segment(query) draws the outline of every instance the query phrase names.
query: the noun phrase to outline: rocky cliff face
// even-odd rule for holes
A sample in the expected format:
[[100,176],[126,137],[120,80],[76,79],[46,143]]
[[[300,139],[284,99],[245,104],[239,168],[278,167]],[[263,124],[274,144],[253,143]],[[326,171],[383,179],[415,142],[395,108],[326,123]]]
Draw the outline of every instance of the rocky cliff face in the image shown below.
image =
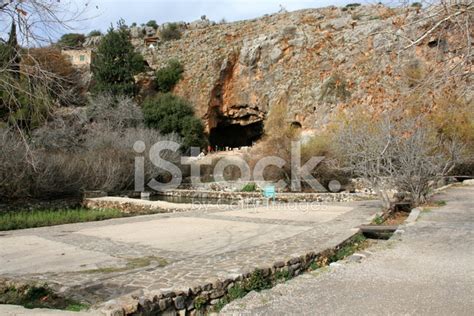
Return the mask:
[[184,31],[181,40],[160,43],[154,47],[139,47],[152,68],[159,68],[172,58],[179,59],[185,68],[184,78],[175,88],[175,93],[188,99],[195,105],[197,114],[203,119],[212,138],[212,131],[220,131],[221,135],[228,126],[234,132],[256,138],[262,122],[275,104],[285,103],[288,110],[288,124],[295,124],[307,130],[316,130],[326,124],[337,107],[349,107],[355,104],[366,104],[368,108],[379,109],[397,103],[397,89],[393,87],[397,81],[404,80],[403,74],[410,65],[423,65],[425,70],[433,67],[451,53],[448,36],[442,39],[446,45],[431,45],[431,41],[441,40],[429,37],[399,54],[400,49],[411,43],[408,37],[414,37],[426,30],[429,19],[409,25],[411,21],[419,20],[420,15],[427,13],[415,8],[394,10],[380,5],[344,9],[333,7],[275,14],[252,20],[190,28]]

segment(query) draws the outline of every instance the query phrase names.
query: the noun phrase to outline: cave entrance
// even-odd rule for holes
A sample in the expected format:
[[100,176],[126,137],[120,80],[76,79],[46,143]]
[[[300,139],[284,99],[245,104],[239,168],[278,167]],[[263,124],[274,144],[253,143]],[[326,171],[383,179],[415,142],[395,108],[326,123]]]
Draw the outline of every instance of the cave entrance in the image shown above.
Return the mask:
[[210,130],[209,139],[210,144],[214,150],[222,150],[227,147],[232,148],[236,148],[246,146],[252,146],[254,142],[261,138],[263,134],[263,121],[259,121],[254,123],[246,125],[234,124],[226,124],[218,123],[218,125]]

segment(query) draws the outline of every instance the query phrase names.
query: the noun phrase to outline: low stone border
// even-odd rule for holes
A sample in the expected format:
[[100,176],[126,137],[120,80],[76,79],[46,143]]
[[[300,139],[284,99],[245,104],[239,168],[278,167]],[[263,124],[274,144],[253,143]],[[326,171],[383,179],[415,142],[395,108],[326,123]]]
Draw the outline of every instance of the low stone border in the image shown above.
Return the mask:
[[87,198],[82,201],[83,206],[92,209],[118,209],[125,213],[130,214],[162,213],[170,213],[188,211],[192,209],[194,205],[188,204],[183,204],[171,203],[163,201],[153,201],[120,197],[99,197],[97,198]]
[[[302,202],[341,202],[354,201],[372,198],[375,196],[374,195],[363,193],[355,193],[342,192],[338,193],[277,193],[275,200],[281,202],[287,202],[291,203]],[[161,193],[159,195],[188,198],[205,199],[205,198],[214,199],[241,200],[252,199],[264,199],[262,192],[235,192],[215,191],[187,190],[179,189],[177,190],[172,190]]]
[[361,232],[358,231],[350,237],[336,246],[318,253],[313,252],[309,252],[303,255],[294,257],[286,261],[277,261],[270,267],[258,267],[254,271],[240,274],[229,275],[228,277],[192,287],[186,290],[179,290],[169,289],[137,295],[131,295],[107,302],[103,306],[100,311],[108,316],[143,315],[203,315],[210,311],[223,300],[232,288],[238,286],[242,287],[247,282],[260,282],[274,285],[280,281],[284,281],[292,278],[315,267],[319,268],[328,265],[332,256],[336,254],[338,250],[346,246],[355,242],[357,237]]
[[[220,199],[233,200],[237,202],[231,205],[233,207],[243,207],[247,205],[262,205],[267,202],[260,192],[228,192],[206,191],[182,190],[174,190],[163,193],[159,193],[162,195],[192,199],[197,199],[196,204],[182,203],[174,203],[163,201],[153,201],[136,198],[106,196],[102,197],[84,198],[82,206],[93,209],[117,209],[129,214],[152,213],[170,213],[188,211],[195,209],[199,209],[205,206],[207,210],[218,210],[224,206],[227,207],[230,205],[209,204],[204,204],[198,199],[212,199],[216,201]],[[275,201],[284,203],[325,202],[345,202],[369,199],[373,196],[367,194],[353,193],[278,193]],[[243,202],[238,204],[237,201]]]

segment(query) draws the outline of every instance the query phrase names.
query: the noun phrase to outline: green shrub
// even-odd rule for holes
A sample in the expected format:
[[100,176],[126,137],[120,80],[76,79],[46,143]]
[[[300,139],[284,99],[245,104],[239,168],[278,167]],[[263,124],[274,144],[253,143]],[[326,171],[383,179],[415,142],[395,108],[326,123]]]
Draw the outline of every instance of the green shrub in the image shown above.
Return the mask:
[[422,8],[422,3],[418,2],[415,2],[411,4],[412,7],[417,8]]
[[165,41],[176,40],[180,39],[181,37],[181,32],[177,23],[170,23],[163,28],[160,33],[160,38]]
[[248,279],[244,280],[243,285],[243,287],[246,292],[255,291],[259,292],[259,291],[271,288],[271,282],[269,278],[264,277],[262,271],[260,270],[255,270],[250,276]]
[[381,215],[377,214],[375,218],[372,220],[372,224],[377,225],[381,225],[384,221],[383,217]]
[[58,43],[61,47],[70,48],[74,48],[81,47],[85,40],[85,35],[83,34],[73,33],[70,33],[62,35],[58,42]]
[[241,191],[244,192],[253,192],[257,191],[257,187],[255,183],[247,183],[242,189]]
[[164,67],[158,70],[155,75],[155,82],[158,91],[163,92],[170,92],[182,77],[184,70],[183,66],[181,64],[178,60],[173,59],[168,62],[167,66]]
[[350,3],[346,5],[345,8],[351,9],[361,6],[361,4],[359,3]]
[[194,305],[195,309],[199,311],[199,310],[203,309],[206,303],[207,303],[207,299],[205,297],[201,296],[197,296],[194,300]]
[[91,30],[93,31],[89,32],[88,37],[99,36],[103,35],[101,34],[103,33],[99,30]]
[[176,133],[184,139],[182,145],[184,149],[194,146],[202,148],[206,146],[206,138],[204,134],[204,127],[200,119],[194,116],[194,110],[191,104],[187,101],[170,93],[163,93],[151,98],[146,99],[143,104],[143,112],[146,125],[150,128],[158,129],[163,134]]
[[156,21],[155,20],[151,20],[147,22],[146,25],[147,26],[152,27],[156,30],[158,27],[158,25]]
[[81,311],[89,308],[89,305],[70,299],[68,299],[57,294],[46,284],[42,285],[23,285],[18,287],[12,286],[0,288],[0,304],[19,305],[29,309],[40,308],[58,309],[72,311]]

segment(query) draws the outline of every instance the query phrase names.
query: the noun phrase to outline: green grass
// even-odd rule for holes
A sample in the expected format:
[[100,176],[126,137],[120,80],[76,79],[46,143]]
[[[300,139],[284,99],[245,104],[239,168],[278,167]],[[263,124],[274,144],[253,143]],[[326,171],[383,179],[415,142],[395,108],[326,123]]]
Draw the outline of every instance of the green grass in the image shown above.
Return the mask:
[[125,214],[118,210],[110,209],[98,210],[94,209],[78,208],[76,209],[46,210],[8,212],[0,213],[0,231],[4,231],[11,230],[58,225],[70,223],[97,221],[128,216],[130,215]]
[[439,207],[447,205],[447,202],[443,200],[440,200],[432,202],[437,206]]
[[381,225],[384,221],[383,217],[380,215],[378,213],[372,221],[372,224],[377,225]]
[[0,289],[0,304],[6,304],[19,305],[29,309],[38,308],[44,308],[59,309],[71,311],[81,311],[89,308],[89,305],[81,303],[71,299],[67,299],[56,294],[46,285],[24,285],[19,288],[11,287]]
[[258,189],[257,185],[254,183],[247,183],[242,189],[241,191],[244,192],[256,192]]
[[335,262],[343,259],[353,254],[354,252],[363,248],[366,242],[366,238],[361,234],[356,234],[351,240],[336,251],[333,255],[329,257],[329,262]]

